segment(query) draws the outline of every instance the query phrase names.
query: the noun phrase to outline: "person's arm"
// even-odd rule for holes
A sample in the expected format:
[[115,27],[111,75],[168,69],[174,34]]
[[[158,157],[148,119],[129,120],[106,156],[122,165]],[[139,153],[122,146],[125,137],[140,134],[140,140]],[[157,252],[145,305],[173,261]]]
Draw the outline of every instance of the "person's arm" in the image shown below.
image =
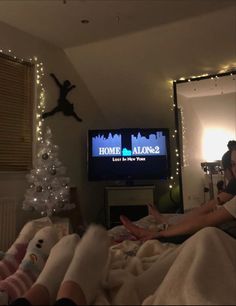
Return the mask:
[[202,215],[196,216],[194,218],[183,220],[181,223],[174,225],[171,226],[167,229],[158,233],[157,232],[156,238],[165,237],[170,237],[179,235],[192,234],[205,227],[210,226],[216,226],[230,220],[234,219],[232,215],[223,207],[221,207],[221,208],[208,213]]
[[217,204],[221,205],[227,202],[233,198],[234,196],[235,195],[227,192],[221,192],[217,197],[217,202],[218,202]]
[[216,199],[213,199],[204,204],[203,205],[196,208],[194,208],[190,211],[185,213],[184,214],[182,217],[180,222],[182,222],[188,220],[194,220],[195,217],[198,216],[204,215],[215,210],[217,206],[217,205],[221,205],[228,201],[234,197],[233,195],[225,192],[221,192],[217,197]]

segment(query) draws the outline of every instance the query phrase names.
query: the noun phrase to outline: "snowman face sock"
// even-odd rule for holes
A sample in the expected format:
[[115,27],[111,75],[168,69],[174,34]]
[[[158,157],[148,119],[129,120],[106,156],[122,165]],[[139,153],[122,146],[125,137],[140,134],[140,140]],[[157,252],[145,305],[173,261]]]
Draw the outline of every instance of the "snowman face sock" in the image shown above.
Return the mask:
[[72,235],[67,235],[62,238],[51,250],[49,257],[43,270],[36,281],[35,285],[39,284],[45,286],[49,292],[50,298],[53,302],[55,300],[58,290],[66,272],[68,267],[70,264],[73,257],[75,248],[79,242],[80,237],[76,234],[70,234]]
[[15,241],[12,245],[2,257],[2,259],[0,262],[0,280],[4,279],[15,272],[16,271],[24,256],[29,242],[34,236],[38,229],[36,225],[36,221],[30,221],[24,225]]
[[35,281],[42,270],[44,266],[51,249],[56,243],[58,241],[58,237],[56,229],[52,226],[43,228],[37,232],[32,240],[30,241],[26,251],[26,253],[21,263],[15,273],[11,275],[4,280],[0,281],[0,291],[3,291],[7,293],[10,301],[11,301],[24,294],[32,285]]
[[109,238],[105,229],[100,226],[92,225],[88,229],[78,244],[75,250],[73,258],[62,282],[71,281],[76,283],[82,290],[85,296],[88,306],[92,302],[96,295],[97,290],[101,283],[107,261],[108,256],[109,244]]

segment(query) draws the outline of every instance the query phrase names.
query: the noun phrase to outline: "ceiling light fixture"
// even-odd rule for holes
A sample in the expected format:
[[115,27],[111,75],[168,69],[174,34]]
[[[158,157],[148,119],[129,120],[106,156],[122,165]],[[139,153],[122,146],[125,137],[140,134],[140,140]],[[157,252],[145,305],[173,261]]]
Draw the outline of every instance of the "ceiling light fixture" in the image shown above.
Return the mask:
[[81,23],[86,24],[88,24],[90,21],[87,19],[83,19],[82,18]]
[[120,16],[118,14],[116,17],[117,24],[121,23],[120,22]]

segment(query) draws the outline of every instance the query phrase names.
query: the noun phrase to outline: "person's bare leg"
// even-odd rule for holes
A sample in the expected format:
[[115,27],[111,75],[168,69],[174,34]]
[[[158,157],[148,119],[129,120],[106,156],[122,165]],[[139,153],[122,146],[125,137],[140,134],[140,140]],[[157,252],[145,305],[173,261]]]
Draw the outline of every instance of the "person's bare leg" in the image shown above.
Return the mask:
[[82,290],[78,284],[72,281],[65,281],[61,286],[58,293],[57,298],[58,299],[67,298],[73,301],[75,304],[80,305],[87,305],[87,302],[84,294]]

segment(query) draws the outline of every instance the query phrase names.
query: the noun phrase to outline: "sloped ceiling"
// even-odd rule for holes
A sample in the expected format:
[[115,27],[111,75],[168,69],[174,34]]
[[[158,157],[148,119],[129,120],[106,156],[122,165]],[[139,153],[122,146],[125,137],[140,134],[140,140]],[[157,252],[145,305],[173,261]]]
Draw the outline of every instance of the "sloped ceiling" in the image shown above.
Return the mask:
[[[112,126],[117,127],[134,126],[167,126],[171,118],[168,111],[171,104],[169,80],[205,73],[215,73],[226,66],[230,68],[236,67],[236,4],[234,0],[139,0],[123,0],[115,1],[111,0],[51,1],[12,1],[0,1],[0,20],[23,31],[48,41],[63,49],[92,94],[95,100]],[[88,23],[82,23],[81,20],[88,20]]]

